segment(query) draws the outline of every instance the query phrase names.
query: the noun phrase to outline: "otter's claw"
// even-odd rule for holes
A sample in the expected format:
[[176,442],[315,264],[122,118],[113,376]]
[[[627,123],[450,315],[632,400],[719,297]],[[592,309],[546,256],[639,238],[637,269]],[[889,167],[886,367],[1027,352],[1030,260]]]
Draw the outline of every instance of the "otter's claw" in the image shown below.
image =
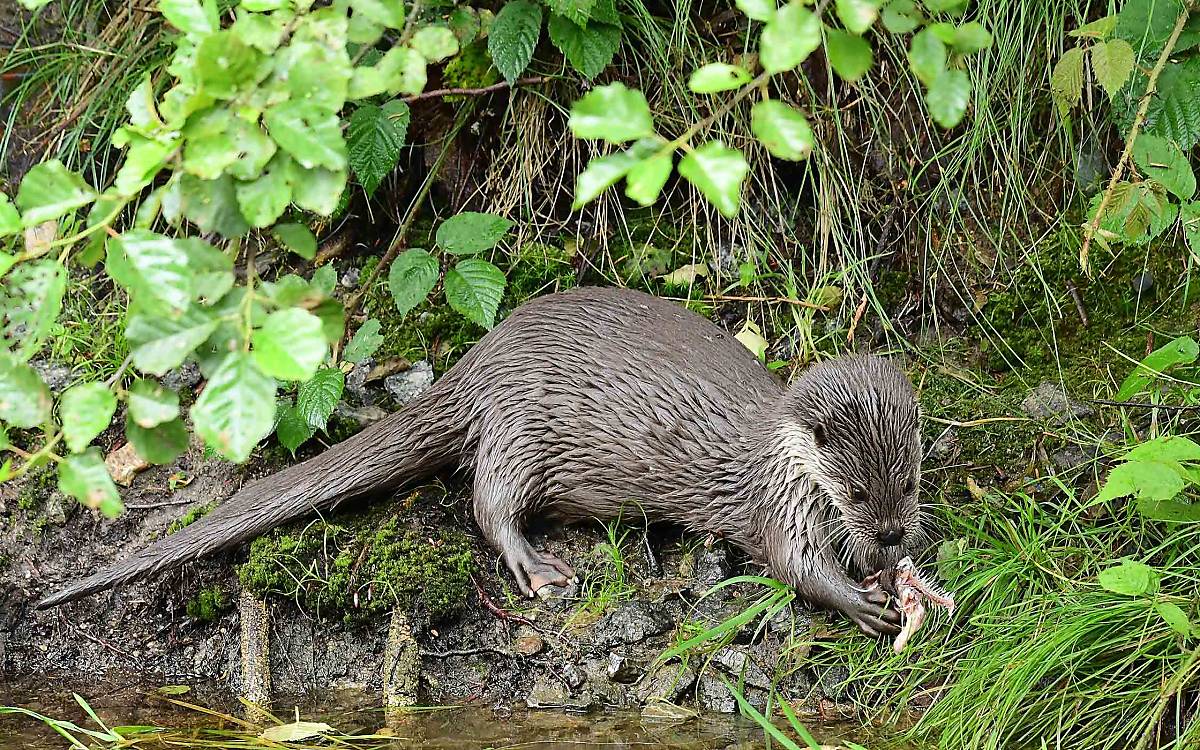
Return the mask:
[[865,591],[856,591],[857,596],[845,613],[860,629],[863,633],[871,637],[878,637],[882,635],[894,635],[900,632],[901,613],[890,606],[890,595],[882,589],[873,588]]
[[506,558],[506,563],[513,574],[521,591],[525,596],[533,598],[538,590],[549,585],[565,587],[571,582],[575,575],[571,567],[552,554],[529,551],[523,555]]

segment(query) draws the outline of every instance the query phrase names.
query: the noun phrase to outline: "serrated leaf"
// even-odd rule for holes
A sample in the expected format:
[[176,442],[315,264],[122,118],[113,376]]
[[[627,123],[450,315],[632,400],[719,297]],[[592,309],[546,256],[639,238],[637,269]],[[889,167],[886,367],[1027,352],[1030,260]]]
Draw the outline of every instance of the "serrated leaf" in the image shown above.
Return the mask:
[[1151,381],[1174,367],[1195,362],[1200,355],[1200,347],[1194,339],[1188,336],[1181,336],[1159,347],[1139,362],[1122,383],[1114,399],[1118,401],[1125,401],[1143,390]]
[[200,397],[190,412],[196,431],[213,449],[226,458],[239,463],[247,459],[257,443],[269,434],[274,425],[276,381],[257,368],[251,355],[237,350],[228,354],[210,377]]
[[31,428],[39,426],[49,420],[52,402],[49,390],[35,371],[30,367],[7,353],[0,353],[0,421],[11,427],[20,428]]
[[0,349],[10,348],[20,361],[28,361],[41,349],[52,333],[61,310],[67,283],[67,272],[65,267],[55,260],[47,258],[36,261],[21,263],[9,271],[0,291]]
[[797,2],[790,2],[777,11],[764,27],[760,40],[759,60],[765,71],[775,73],[793,69],[801,63],[821,44],[821,23],[817,16]]
[[[133,229],[113,238],[108,247],[108,272],[141,300],[153,300],[178,315],[190,305],[192,293],[191,277],[185,245],[192,241],[171,238],[145,230]],[[127,269],[127,273],[116,269]]]
[[693,72],[688,81],[688,86],[693,92],[705,94],[725,91],[737,88],[751,81],[751,75],[741,66],[718,62],[705,65]]
[[137,455],[151,464],[162,465],[170,463],[185,452],[188,446],[188,433],[182,419],[176,417],[151,428],[139,426],[131,417],[127,416],[126,425],[126,437],[133,446]]
[[473,212],[463,212],[448,219],[439,226],[435,236],[438,246],[447,252],[457,255],[475,254],[492,248],[502,239],[513,225],[511,221],[503,217],[492,214]]
[[826,29],[826,53],[830,63],[836,73],[844,80],[851,82],[858,81],[870,68],[873,61],[873,54],[869,42],[861,37],[834,29]]
[[1105,39],[1111,34],[1115,27],[1118,19],[1116,14],[1112,14],[1088,23],[1073,31],[1069,32],[1070,37],[1085,38]]
[[83,450],[102,432],[107,428],[116,410],[117,404],[116,396],[100,382],[91,382],[74,386],[63,393],[59,407],[59,416],[62,426],[64,440],[71,451],[77,453]]
[[620,81],[594,88],[572,105],[569,121],[569,126],[575,137],[586,139],[602,139],[610,143],[619,144],[632,140],[654,136],[654,123],[645,97],[640,91],[628,89]]
[[280,443],[294,455],[297,448],[311,438],[315,433],[315,428],[308,424],[296,407],[290,404],[281,403],[278,422],[275,427],[276,435]]
[[304,102],[289,101],[269,108],[264,114],[263,119],[271,136],[297,163],[306,168],[320,167],[336,171],[344,169],[347,164],[346,144],[342,136],[339,119],[336,114],[314,107]]
[[96,198],[97,194],[78,174],[67,169],[59,160],[55,159],[39,163],[31,168],[22,179],[15,202],[21,213],[22,226],[32,227],[57,219],[71,211],[88,204]]
[[1157,82],[1157,92],[1148,109],[1143,132],[1163,137],[1176,143],[1187,153],[1200,141],[1200,57],[1192,56],[1181,63],[1167,64]]
[[937,77],[926,91],[925,100],[934,121],[943,128],[952,128],[962,120],[970,100],[971,82],[965,71],[959,70],[947,70]]
[[308,311],[297,308],[288,308],[270,313],[261,327],[252,332],[251,341],[254,361],[264,373],[280,380],[305,381],[312,377],[317,368],[326,357],[327,347],[320,319]]
[[197,308],[191,308],[178,319],[172,319],[165,316],[135,313],[130,316],[126,329],[126,337],[132,345],[133,364],[141,371],[161,376],[179,365],[218,328],[219,323]]
[[388,272],[388,286],[399,314],[403,316],[423,302],[436,284],[439,276],[439,265],[436,258],[423,249],[411,248],[395,258]]
[[1190,503],[1173,500],[1157,500],[1150,498],[1138,498],[1135,502],[1135,506],[1139,514],[1148,519],[1168,523],[1200,523],[1200,503]]
[[215,0],[159,0],[158,7],[159,11],[170,24],[190,37],[197,37],[213,33],[219,29],[219,19]]
[[381,326],[378,320],[368,319],[357,330],[343,352],[342,359],[348,362],[360,363],[373,355],[384,342],[384,337],[379,333]]
[[1128,461],[1152,460],[1161,461],[1190,462],[1200,461],[1200,445],[1185,436],[1167,436],[1158,438],[1139,444],[1127,453],[1124,458]]
[[735,3],[739,10],[749,18],[760,21],[768,21],[774,16],[777,7],[775,0],[735,0]]
[[487,329],[492,329],[506,283],[506,277],[501,270],[489,262],[475,258],[468,258],[457,263],[455,267],[446,272],[445,291],[447,300],[452,307],[470,320]]
[[1173,499],[1185,486],[1185,481],[1178,470],[1169,463],[1154,461],[1131,461],[1119,465],[1110,471],[1103,486],[1097,496],[1097,501],[1106,502],[1120,497],[1131,496],[1141,499],[1159,501]]
[[1186,155],[1173,143],[1163,138],[1147,134],[1140,134],[1133,144],[1132,155],[1135,162],[1145,175],[1153,179],[1181,199],[1188,200],[1196,193],[1196,178]]
[[131,386],[128,392],[127,399],[130,418],[139,426],[146,429],[154,428],[177,417],[179,413],[179,397],[177,393],[154,381],[139,378]]
[[626,177],[626,196],[643,206],[649,206],[655,202],[672,171],[673,163],[672,153],[668,151],[658,153],[658,155],[643,159],[629,171]]
[[120,515],[124,508],[117,490],[97,449],[92,447],[87,452],[69,456],[58,466],[58,487],[60,491],[76,499],[83,505],[92,509],[97,509],[107,517],[114,518]]
[[678,167],[679,174],[690,182],[725,216],[730,217],[737,215],[740,199],[741,185],[749,171],[749,166],[741,152],[726,146],[718,141],[711,141],[693,150],[682,159]]
[[1200,256],[1200,202],[1190,202],[1180,205],[1180,219],[1185,238],[1192,252]]
[[309,426],[322,430],[326,429],[327,423],[343,393],[344,385],[344,375],[340,369],[327,367],[318,370],[311,379],[301,384],[298,390],[296,409]]
[[931,29],[927,28],[913,36],[911,41],[908,57],[911,70],[924,85],[929,86],[946,70],[947,52],[945,44]]
[[594,78],[610,64],[620,45],[621,31],[619,27],[608,24],[591,22],[584,28],[562,15],[552,14],[548,22],[548,31],[551,42],[562,52],[573,68],[588,78]]
[[458,39],[448,27],[442,26],[427,26],[418,30],[413,36],[410,42],[410,46],[424,57],[428,62],[439,62],[456,54],[459,50]]
[[359,107],[352,116],[348,128],[348,153],[350,165],[367,195],[372,195],[384,178],[394,170],[404,145],[410,116],[407,104],[401,101],[394,101],[388,109],[368,104]]
[[1068,108],[1073,107],[1079,103],[1082,93],[1084,57],[1085,53],[1084,49],[1077,47],[1066,51],[1056,64],[1051,77],[1051,92],[1055,99]]
[[307,260],[312,260],[315,256],[317,248],[317,241],[311,230],[304,224],[286,223],[277,225],[272,230],[277,241],[299,256]]
[[257,178],[249,181],[239,181],[234,185],[239,208],[249,226],[260,228],[270,226],[283,214],[292,199],[292,191],[289,179],[291,171],[289,166],[280,155],[271,161]]
[[1130,77],[1134,66],[1134,52],[1129,43],[1122,39],[1115,39],[1094,45],[1090,50],[1092,68],[1098,81],[1112,100]]
[[508,82],[512,83],[524,72],[531,60],[540,34],[542,15],[540,6],[528,0],[513,0],[504,4],[492,23],[488,33],[488,48],[495,66]]
[[859,35],[864,33],[872,26],[877,17],[882,0],[837,0],[835,6],[836,12],[846,29],[853,34]]
[[807,158],[814,145],[814,135],[805,117],[797,110],[777,100],[764,100],[755,104],[751,113],[751,129],[755,136],[772,155],[787,160],[801,160]]
[[1115,566],[1102,571],[1098,576],[1098,581],[1103,588],[1114,593],[1130,596],[1139,596],[1157,591],[1159,579],[1158,573],[1152,568],[1142,563],[1130,560],[1126,560]]

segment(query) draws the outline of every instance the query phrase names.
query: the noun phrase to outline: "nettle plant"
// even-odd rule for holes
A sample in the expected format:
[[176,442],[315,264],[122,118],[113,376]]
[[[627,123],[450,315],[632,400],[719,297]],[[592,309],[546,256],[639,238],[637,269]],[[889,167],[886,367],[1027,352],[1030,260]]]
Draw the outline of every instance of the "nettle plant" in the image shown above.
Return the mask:
[[[769,79],[794,71],[821,46],[832,70],[850,84],[862,78],[873,65],[873,48],[867,36],[879,20],[885,30],[896,35],[913,32],[908,51],[909,67],[924,87],[924,101],[934,122],[947,129],[960,123],[970,102],[971,80],[963,68],[966,56],[990,47],[993,37],[979,22],[954,23],[948,20],[962,16],[968,0],[846,0],[833,2],[833,19],[823,15],[828,3],[794,0],[778,7],[776,0],[736,0],[737,7],[751,20],[752,37],[757,29],[757,55],[743,55],[744,65],[714,61],[692,72],[687,83],[696,94],[729,96],[710,115],[671,140],[657,133],[645,95],[618,82],[598,87],[574,104],[568,124],[576,137],[619,145],[633,142],[626,150],[593,159],[576,180],[575,207],[581,207],[624,178],[626,196],[642,206],[653,204],[675,169],[726,217],[738,213],[743,182],[750,169],[743,152],[717,139],[694,145],[693,140],[743,99],[759,96],[750,113],[753,136],[774,157],[793,161],[804,160],[815,146],[814,133],[805,115],[797,108],[770,97]],[[674,157],[679,150],[685,153],[676,166]]]
[[1180,0],[1127,0],[1118,13],[1098,19],[1071,33],[1081,42],[1065,53],[1056,65],[1051,78],[1051,92],[1064,117],[1083,102],[1089,78],[1104,91],[1111,105],[1112,118],[1125,136],[1125,147],[1105,189],[1090,201],[1080,259],[1083,269],[1090,270],[1089,247],[1093,241],[1104,249],[1124,245],[1145,245],[1178,223],[1193,252],[1200,252],[1200,201],[1194,201],[1197,182],[1188,157],[1200,140],[1200,15]]
[[[12,454],[0,467],[0,481],[15,477],[49,461],[57,463],[60,489],[111,517],[122,511],[120,497],[93,442],[109,425],[121,401],[128,405],[124,432],[138,454],[149,463],[170,463],[188,447],[188,433],[178,395],[155,380],[192,359],[208,381],[187,415],[196,434],[217,454],[240,463],[277,425],[281,442],[293,449],[326,425],[344,385],[336,354],[345,332],[345,310],[333,296],[336,278],[331,266],[320,267],[309,280],[294,274],[266,282],[255,272],[255,250],[265,232],[304,259],[313,259],[318,245],[305,220],[333,214],[344,200],[351,169],[368,195],[397,164],[410,116],[402,95],[417,95],[426,87],[426,65],[445,59],[486,33],[488,14],[455,7],[446,17],[407,15],[404,3],[378,0],[340,0],[318,7],[304,0],[244,0],[222,15],[215,0],[161,0],[158,9],[178,34],[166,81],[147,79],[127,98],[129,121],[112,139],[126,154],[110,186],[101,192],[56,160],[34,166],[22,180],[14,200],[0,196],[0,313],[0,448]],[[57,402],[28,361],[44,347],[62,307],[70,263],[102,263],[109,277],[128,294],[125,332],[132,354],[110,381],[76,383]],[[445,273],[448,302],[481,326],[491,326],[504,285],[503,272],[485,261],[469,257]],[[449,254],[468,255],[486,248],[460,236],[477,232],[478,215],[444,223],[438,241]],[[361,361],[380,345],[378,322],[367,322],[346,346],[342,361]],[[426,254],[419,281],[432,287],[439,274],[436,260]],[[19,447],[11,442],[9,430],[25,430]],[[414,268],[417,251],[410,251],[402,268]],[[500,217],[483,217],[494,227],[509,226]]]

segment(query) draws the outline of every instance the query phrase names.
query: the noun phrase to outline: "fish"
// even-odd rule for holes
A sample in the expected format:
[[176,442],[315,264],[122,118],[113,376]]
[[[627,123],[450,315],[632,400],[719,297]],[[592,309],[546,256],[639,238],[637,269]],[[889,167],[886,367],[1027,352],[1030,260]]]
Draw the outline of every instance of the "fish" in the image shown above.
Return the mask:
[[888,589],[895,595],[902,617],[902,628],[893,641],[893,648],[896,653],[901,653],[915,634],[922,626],[927,613],[927,603],[953,612],[955,605],[953,594],[947,592],[929,578],[922,574],[910,557],[905,556],[890,570],[876,572],[862,581],[862,585],[869,591],[884,587],[885,581],[889,583]]

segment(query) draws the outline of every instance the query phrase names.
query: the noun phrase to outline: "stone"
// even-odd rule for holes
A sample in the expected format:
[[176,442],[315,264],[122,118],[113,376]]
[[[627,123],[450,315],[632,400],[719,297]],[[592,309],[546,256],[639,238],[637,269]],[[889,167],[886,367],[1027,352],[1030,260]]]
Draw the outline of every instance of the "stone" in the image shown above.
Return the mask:
[[367,377],[374,365],[374,361],[368,358],[356,364],[350,372],[345,375],[344,384],[344,392],[350,396],[360,405],[368,406],[374,403],[374,395],[367,385]]
[[34,360],[27,363],[36,372],[51,392],[57,395],[66,389],[71,384],[71,369],[63,365],[54,364],[46,360]]
[[697,676],[695,671],[690,666],[676,663],[662,665],[657,668],[638,685],[637,696],[642,703],[649,703],[655,701],[675,702],[682,698],[695,684]]
[[409,617],[401,609],[395,609],[392,614],[385,650],[382,675],[384,702],[386,708],[405,708],[416,705],[421,669],[421,659],[420,648],[414,637]]
[[564,708],[585,709],[590,707],[593,701],[589,695],[572,696],[565,685],[557,679],[543,675],[539,676],[526,698],[526,705],[530,708]]
[[634,683],[641,675],[642,671],[627,657],[618,653],[611,652],[608,659],[606,672],[610,680],[621,683]]
[[560,674],[571,690],[578,690],[586,681],[585,673],[573,662],[566,662],[561,665]]
[[953,429],[946,429],[932,443],[927,453],[927,458],[936,462],[945,463],[953,460],[959,455],[961,448],[959,438]]
[[255,597],[249,590],[242,590],[239,597],[240,653],[241,673],[240,696],[251,704],[265,707],[271,705],[272,685],[269,654],[270,630],[269,615],[264,601]]
[[353,406],[341,400],[335,407],[334,414],[342,418],[350,420],[362,426],[367,426],[388,416],[388,412],[376,405]]
[[730,577],[734,569],[734,554],[731,548],[726,542],[718,540],[710,547],[702,551],[696,558],[693,571],[693,576],[698,590],[706,590]]
[[521,626],[518,630],[512,646],[514,652],[526,656],[531,656],[537,654],[544,648],[545,644],[544,640],[541,635],[527,626]]
[[341,277],[339,282],[343,288],[350,289],[355,289],[359,284],[361,269],[356,267],[350,267]]
[[196,362],[188,360],[179,367],[166,373],[161,379],[161,384],[169,389],[178,391],[182,388],[193,388],[200,383],[202,376],[199,366]]
[[388,376],[384,381],[384,388],[397,405],[404,405],[418,396],[430,387],[434,381],[434,376],[432,365],[425,359],[412,364],[410,368],[403,372]]
[[622,644],[632,644],[639,643],[650,637],[668,632],[673,627],[669,617],[649,603],[635,600],[621,605],[597,621],[592,630],[595,642],[602,647],[610,647]]
[[1050,420],[1058,424],[1064,424],[1072,417],[1081,418],[1093,414],[1094,410],[1091,406],[1074,401],[1067,395],[1059,384],[1051,381],[1044,381],[1026,396],[1021,403],[1021,409],[1028,415],[1037,419]]
[[706,710],[721,713],[736,713],[738,706],[736,699],[724,683],[717,678],[709,675],[704,675],[700,677],[697,692],[697,705]]
[[734,680],[743,681],[747,685],[767,689],[771,688],[771,679],[755,661],[744,650],[727,647],[714,654],[713,661],[721,666]]

